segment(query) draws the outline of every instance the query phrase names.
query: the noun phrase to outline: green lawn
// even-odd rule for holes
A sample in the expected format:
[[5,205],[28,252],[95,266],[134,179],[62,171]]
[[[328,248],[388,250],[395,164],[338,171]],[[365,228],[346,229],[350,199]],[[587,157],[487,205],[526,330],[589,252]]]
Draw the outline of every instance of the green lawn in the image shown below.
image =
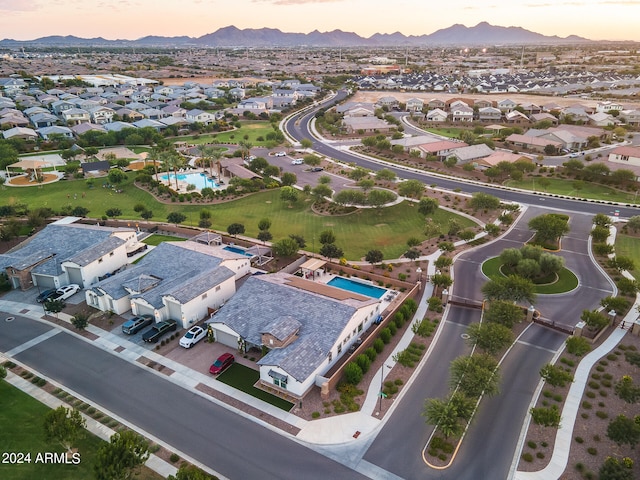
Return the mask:
[[186,239],[178,237],[166,235],[154,234],[145,239],[142,243],[148,244],[146,245],[156,246],[163,242],[168,241],[185,241]]
[[[216,143],[237,143],[243,139],[246,134],[248,137],[247,141],[251,142],[254,146],[265,146],[267,133],[274,131],[269,121],[241,121],[241,128],[230,131],[200,135],[175,137],[175,142],[187,142],[193,144]],[[260,135],[265,140],[258,141]]]
[[634,276],[636,280],[640,281],[640,238],[621,234],[616,235],[615,251],[619,255],[631,258],[634,262],[636,268],[630,273]]
[[[316,215],[311,210],[311,202],[301,194],[299,200],[291,208],[280,199],[280,189],[268,190],[230,202],[215,205],[171,203],[165,204],[158,202],[152,195],[132,185],[135,173],[129,172],[127,181],[119,186],[123,193],[118,193],[102,187],[103,180],[98,180],[90,190],[84,180],[66,180],[39,187],[16,188],[6,187],[2,193],[8,203],[23,202],[31,208],[50,207],[57,210],[63,205],[82,206],[89,209],[88,217],[101,218],[107,208],[119,208],[122,212],[121,219],[132,219],[132,226],[141,217],[133,210],[134,204],[141,203],[154,213],[152,221],[165,221],[169,212],[180,211],[188,217],[184,225],[197,226],[199,219],[199,212],[204,209],[211,210],[213,229],[225,231],[231,223],[244,223],[247,236],[256,237],[258,233],[258,222],[265,217],[272,221],[271,231],[274,241],[284,238],[291,234],[303,235],[307,242],[306,248],[318,252],[320,248],[319,237],[323,230],[332,229],[336,235],[336,244],[344,250],[347,259],[360,260],[370,249],[380,249],[386,259],[399,258],[407,249],[406,242],[409,237],[424,238],[424,218],[415,207],[406,202],[381,210],[364,209],[350,215],[329,217]],[[438,208],[431,218],[445,229],[451,218],[456,218],[463,228],[476,226],[472,221]]]
[[286,411],[292,410],[293,404],[281,398],[264,391],[253,386],[259,379],[260,375],[258,371],[237,363],[234,363],[224,372],[218,376],[218,380],[237,389]]
[[[539,285],[535,285],[534,290],[536,294],[556,294],[569,292],[578,286],[578,280],[575,274],[565,267],[558,273],[558,280],[554,283]],[[482,265],[482,273],[491,279],[494,279],[505,276],[499,271],[502,264],[499,257],[494,257],[485,261]]]
[[568,195],[583,198],[625,203],[637,203],[635,193],[624,193],[603,185],[584,182],[584,188],[578,191],[574,189],[574,181],[557,178],[547,178],[549,185],[544,188],[538,184],[537,179],[529,179],[521,181],[508,180],[505,185],[510,187],[562,195]]
[[[0,381],[0,440],[0,452],[16,452],[31,453],[31,464],[11,465],[6,463],[0,464],[0,477],[4,480],[59,479],[72,480],[76,479],[81,480],[94,478],[93,465],[95,454],[103,441],[93,435],[88,433],[83,439],[78,441],[76,446],[81,456],[81,462],[77,465],[58,465],[35,463],[37,453],[54,452],[64,452],[64,448],[56,443],[50,443],[45,440],[43,428],[43,417],[49,411],[48,407],[4,381]],[[156,480],[162,477],[145,468],[136,478],[140,480]]]
[[434,134],[456,139],[460,138],[460,133],[467,129],[456,128],[450,127],[452,128],[427,128],[426,131]]

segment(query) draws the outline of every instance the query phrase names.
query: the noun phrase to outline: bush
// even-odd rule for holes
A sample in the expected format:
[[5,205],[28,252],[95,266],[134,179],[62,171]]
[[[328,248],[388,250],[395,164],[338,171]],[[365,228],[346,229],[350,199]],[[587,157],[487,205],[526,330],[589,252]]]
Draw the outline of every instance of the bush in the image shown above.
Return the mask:
[[439,313],[443,311],[442,302],[440,298],[436,297],[430,297],[428,300],[428,309],[435,312]]
[[587,451],[589,454],[594,456],[597,455],[597,449],[594,447],[589,447],[587,450]]
[[349,384],[356,385],[362,380],[363,374],[362,370],[358,364],[354,362],[349,362],[345,368],[344,372],[345,380]]
[[365,356],[366,354],[367,356],[371,362],[373,362],[377,356],[377,351],[372,347],[368,347],[364,352]]
[[582,437],[578,436],[576,438],[575,436],[575,441],[580,444],[581,444],[585,441],[584,440]]
[[366,374],[370,367],[371,363],[371,361],[369,357],[365,354],[361,354],[357,356],[355,360],[357,364],[360,368],[363,374]]
[[377,338],[373,343],[373,347],[375,351],[379,354],[380,353],[384,350],[384,342],[381,338]]
[[176,453],[172,453],[169,459],[172,463],[176,463],[180,458]]
[[537,447],[537,445],[535,441],[529,440],[527,443],[527,445],[529,448],[536,449]]
[[585,338],[581,337],[571,337],[566,340],[567,351],[572,354],[579,357],[583,356],[591,350],[591,346]]
[[321,413],[317,411],[313,411],[311,415],[313,419],[315,419],[319,418],[321,414],[319,414]]
[[533,460],[533,456],[532,454],[527,452],[522,455],[522,459],[527,462],[532,462]]
[[0,366],[0,379],[4,379],[7,375],[7,371],[5,367],[4,366]]
[[545,426],[555,427],[556,428],[560,426],[561,415],[557,406],[554,405],[549,408],[532,408],[530,411],[533,420],[535,424]]
[[379,339],[380,338],[384,344],[389,344],[391,340],[392,335],[390,330],[389,328],[385,328],[380,331]]
[[397,332],[398,329],[395,323],[394,322],[390,322],[388,326],[388,328],[392,336],[394,336]]

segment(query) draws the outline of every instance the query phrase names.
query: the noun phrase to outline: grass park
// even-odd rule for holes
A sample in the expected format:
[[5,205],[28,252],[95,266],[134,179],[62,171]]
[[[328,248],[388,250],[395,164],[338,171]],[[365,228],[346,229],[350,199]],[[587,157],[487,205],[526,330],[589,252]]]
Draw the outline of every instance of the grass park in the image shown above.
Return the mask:
[[[563,267],[558,274],[557,280],[547,283],[535,284],[534,291],[537,294],[556,294],[565,293],[574,290],[578,285],[578,280],[575,274],[568,269]],[[502,264],[499,257],[494,257],[485,261],[482,265],[482,271],[484,275],[493,280],[505,276],[501,271]]]
[[616,236],[615,249],[617,255],[628,257],[633,260],[636,268],[630,272],[636,280],[640,281],[640,238],[623,234],[619,234]]
[[[116,193],[111,189],[103,188],[99,179],[91,189],[84,180],[65,180],[37,187],[4,187],[3,196],[9,204],[25,204],[31,209],[46,207],[56,210],[68,204],[89,208],[88,217],[100,219],[108,208],[119,208],[122,213],[119,219],[129,219],[134,223],[142,219],[132,208],[140,202],[153,212],[152,221],[165,222],[170,212],[179,211],[188,216],[183,225],[197,227],[200,211],[207,210],[211,211],[212,229],[226,231],[228,224],[239,223],[245,225],[246,235],[257,238],[259,221],[265,217],[272,221],[271,231],[274,242],[293,234],[302,235],[307,241],[306,249],[318,252],[321,245],[317,240],[323,230],[332,229],[337,237],[336,245],[342,248],[348,260],[360,260],[370,249],[380,249],[386,259],[399,258],[407,249],[406,240],[411,237],[424,238],[425,219],[411,203],[405,202],[387,208],[377,209],[361,209],[352,214],[341,216],[324,216],[313,213],[311,209],[311,199],[300,192],[299,200],[290,206],[280,199],[280,189],[268,190],[224,203],[212,204],[163,203],[158,201],[149,193],[133,185],[134,172],[127,174],[127,180],[118,186],[122,193]],[[439,208],[431,217],[435,223],[442,225],[445,231],[450,219],[455,218],[463,228],[476,226],[475,222]]]
[[[267,134],[274,131],[270,123],[266,121],[242,121],[241,128],[217,133],[193,135],[176,137],[176,141],[189,143],[197,145],[211,143],[237,143],[242,140],[250,142],[255,146],[265,146],[267,142],[266,137]],[[264,140],[257,140],[260,136]],[[246,135],[248,138],[244,138]]]
[[637,194],[633,193],[620,191],[600,184],[588,182],[581,182],[579,191],[575,189],[575,181],[557,178],[544,178],[549,183],[543,187],[539,184],[537,178],[531,178],[521,181],[509,180],[504,183],[505,186],[526,190],[544,192],[552,194],[572,196],[580,198],[587,198],[597,200],[626,203],[637,203]]
[[[4,381],[0,381],[0,445],[0,452],[31,453],[31,463],[26,463],[14,465],[4,463],[0,468],[0,477],[4,480],[19,480],[56,478],[69,480],[94,478],[93,464],[96,453],[103,441],[89,432],[75,444],[82,459],[78,465],[35,463],[37,453],[54,452],[63,453],[64,449],[60,444],[48,442],[45,438],[43,424],[44,416],[51,409],[20,390]],[[144,467],[135,478],[139,480],[157,480],[163,477]]]

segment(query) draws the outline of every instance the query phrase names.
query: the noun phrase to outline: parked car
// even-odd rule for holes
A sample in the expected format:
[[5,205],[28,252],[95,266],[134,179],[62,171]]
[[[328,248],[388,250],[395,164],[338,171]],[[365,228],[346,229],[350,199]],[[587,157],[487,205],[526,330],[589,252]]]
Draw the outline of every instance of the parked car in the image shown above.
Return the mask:
[[207,333],[205,329],[200,326],[192,326],[186,333],[179,341],[179,345],[185,348],[190,348],[205,337]]
[[301,165],[303,164],[303,160],[301,159],[295,159],[291,161],[292,165]]
[[320,172],[324,170],[323,167],[313,167],[311,170],[311,172]]
[[218,357],[218,358],[211,366],[209,370],[211,374],[217,375],[221,373],[231,365],[234,363],[235,359],[232,353],[225,353]]
[[150,343],[154,343],[158,342],[160,338],[170,331],[175,331],[177,328],[177,321],[172,319],[159,322],[143,333],[142,337],[144,341]]
[[36,301],[39,303],[43,303],[45,302],[56,295],[56,289],[48,289],[43,291],[37,296]]
[[127,321],[122,325],[122,329],[123,333],[130,335],[136,334],[143,328],[152,324],[154,320],[152,315],[142,315],[134,317]]
[[76,284],[70,284],[63,287],[58,288],[56,291],[56,297],[54,298],[61,300],[65,300],[70,297],[76,293],[80,290],[80,286]]
[[286,152],[282,151],[280,152],[276,152],[275,151],[274,156],[278,157],[282,157],[286,156]]

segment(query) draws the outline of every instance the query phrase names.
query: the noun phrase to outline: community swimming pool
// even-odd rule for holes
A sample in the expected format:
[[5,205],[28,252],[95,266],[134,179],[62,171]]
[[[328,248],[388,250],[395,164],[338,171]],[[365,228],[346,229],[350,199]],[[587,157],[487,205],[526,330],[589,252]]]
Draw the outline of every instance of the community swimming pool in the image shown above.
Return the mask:
[[254,256],[253,254],[249,253],[244,249],[240,247],[232,246],[228,245],[224,247],[223,248],[223,249],[231,252],[243,255],[250,257]]
[[386,289],[348,279],[341,277],[336,277],[327,282],[327,284],[337,288],[353,292],[374,298],[380,298],[387,293]]
[[[204,188],[215,188],[219,186],[215,181],[209,178],[203,173],[180,173],[176,175],[179,182],[185,182],[189,184],[195,185],[196,189],[201,190]],[[163,174],[160,178],[165,181],[175,182],[176,174]]]

